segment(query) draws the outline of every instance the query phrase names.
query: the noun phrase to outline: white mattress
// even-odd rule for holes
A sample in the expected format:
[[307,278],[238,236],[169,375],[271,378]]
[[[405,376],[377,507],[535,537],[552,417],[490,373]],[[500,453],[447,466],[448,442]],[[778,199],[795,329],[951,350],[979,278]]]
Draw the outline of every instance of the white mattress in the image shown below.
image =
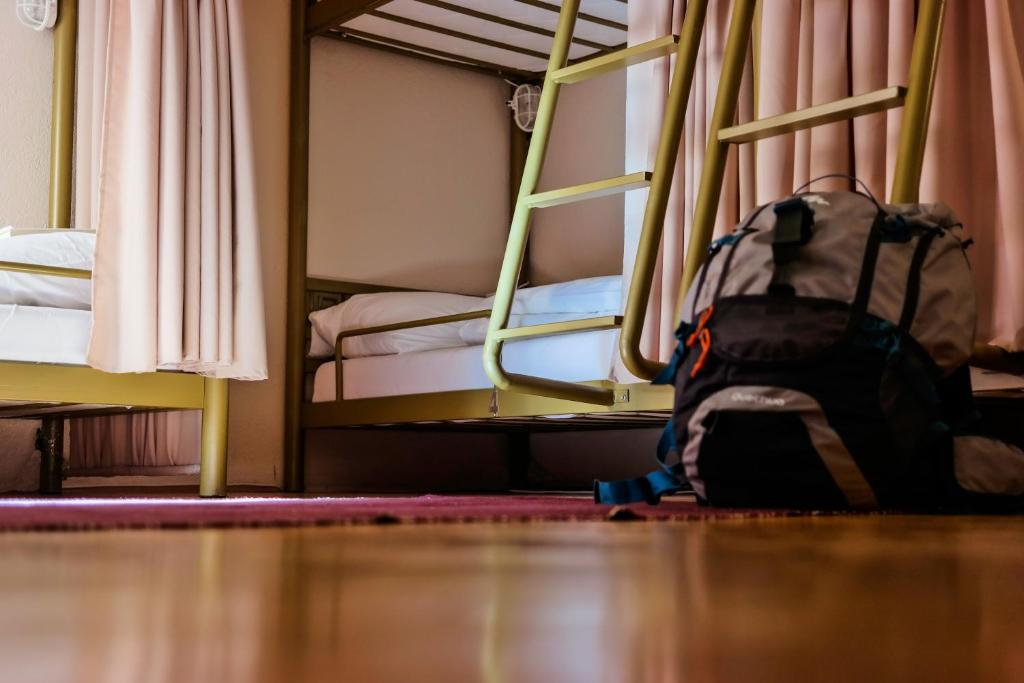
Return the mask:
[[14,305],[0,305],[0,360],[63,364],[84,365],[91,328],[91,312],[86,310],[67,309]]
[[[482,345],[389,355],[344,360],[344,399],[353,399],[489,388],[493,386],[484,370],[482,360]],[[563,381],[585,381],[614,379],[614,363],[617,356],[618,330],[605,330],[510,342],[505,344],[503,351],[504,368],[510,372],[540,376]],[[315,375],[313,402],[333,401],[335,397],[335,363],[329,362],[319,367]]]

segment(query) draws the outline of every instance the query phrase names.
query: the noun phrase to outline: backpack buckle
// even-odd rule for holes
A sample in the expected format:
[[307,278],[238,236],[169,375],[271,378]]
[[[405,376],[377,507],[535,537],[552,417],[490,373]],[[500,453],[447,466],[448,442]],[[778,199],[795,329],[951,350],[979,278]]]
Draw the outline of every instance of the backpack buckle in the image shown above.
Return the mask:
[[776,220],[773,232],[773,259],[776,264],[783,264],[796,260],[799,254],[799,248],[811,240],[814,221],[814,211],[800,198],[791,198],[775,204],[773,209],[776,216]]

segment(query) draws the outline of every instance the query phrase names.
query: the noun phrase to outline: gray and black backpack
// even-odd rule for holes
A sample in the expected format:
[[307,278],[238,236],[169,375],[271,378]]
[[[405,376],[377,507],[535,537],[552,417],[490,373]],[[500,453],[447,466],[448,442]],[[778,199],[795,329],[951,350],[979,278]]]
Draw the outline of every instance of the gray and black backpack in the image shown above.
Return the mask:
[[690,486],[700,501],[721,506],[838,509],[947,508],[1009,499],[1024,492],[1024,452],[1006,443],[969,435],[976,419],[967,364],[975,335],[975,296],[960,223],[943,204],[882,205],[869,195],[855,192],[807,192],[756,208],[731,234],[711,244],[704,265],[686,297],[674,360],[655,382],[676,385],[673,416],[658,448],[663,468],[640,479],[596,484],[598,502],[658,501],[663,494]]

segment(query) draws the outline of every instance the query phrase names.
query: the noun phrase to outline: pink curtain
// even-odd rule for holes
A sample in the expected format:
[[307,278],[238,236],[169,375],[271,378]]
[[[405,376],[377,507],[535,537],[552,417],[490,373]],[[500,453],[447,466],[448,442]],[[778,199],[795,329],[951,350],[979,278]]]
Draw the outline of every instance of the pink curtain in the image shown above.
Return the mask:
[[174,412],[148,413],[131,416],[106,416],[71,420],[69,471],[72,476],[80,475],[101,476],[151,474],[189,474],[198,472],[200,431],[201,423],[198,412],[192,411],[186,413]]
[[240,14],[243,0],[98,0],[83,4],[80,31],[81,50],[85,58],[79,81],[79,138],[90,144],[79,170],[77,224],[98,229],[93,292],[93,328],[88,358],[92,366],[111,372],[150,372],[162,367],[230,378],[265,379],[266,353],[252,151],[253,145]]
[[[945,201],[959,214],[976,243],[970,252],[981,304],[977,339],[1013,350],[1024,350],[1024,236],[1024,52],[1024,4],[1013,0],[949,0],[921,189],[921,201]],[[739,107],[739,121],[753,119],[755,91],[759,118],[905,82],[913,39],[915,8],[914,0],[774,0],[764,4],[759,33],[760,54],[750,55]],[[790,193],[797,186],[824,173],[840,172],[858,175],[877,195],[889,195],[902,112],[898,109],[734,148],[726,175],[716,233],[725,233],[752,207]],[[706,126],[712,112],[731,8],[730,0],[711,0],[686,120],[685,134],[671,198],[658,276],[654,287],[643,347],[647,355],[667,360],[672,351],[678,281],[706,145]],[[627,76],[627,172],[651,168],[670,74],[666,59],[631,68]],[[629,4],[629,43],[638,43],[679,30],[686,4],[684,0],[651,0]],[[623,270],[629,276],[646,197],[634,192],[626,198],[626,250]],[[823,181],[820,188],[844,188],[843,181]],[[752,76],[754,58],[758,64],[756,85]]]
[[[241,18],[244,0],[95,0],[80,4],[77,128],[76,226],[94,228],[98,231],[93,289],[93,326],[88,362],[108,372],[143,372],[171,369],[229,378],[256,380],[267,377],[265,333],[254,178],[253,141]],[[198,414],[194,412],[83,419],[72,424],[72,468],[111,471],[124,467],[182,467],[198,462]]]

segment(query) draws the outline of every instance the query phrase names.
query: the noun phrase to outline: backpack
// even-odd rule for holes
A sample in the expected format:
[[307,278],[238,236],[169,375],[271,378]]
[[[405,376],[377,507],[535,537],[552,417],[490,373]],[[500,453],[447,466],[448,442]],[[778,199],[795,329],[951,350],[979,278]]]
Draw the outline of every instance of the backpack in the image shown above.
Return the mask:
[[933,508],[976,503],[980,496],[1024,494],[1024,451],[969,433],[976,422],[968,364],[975,334],[975,294],[960,223],[944,204],[881,205],[869,194],[854,192],[804,192],[757,208],[729,235],[711,244],[704,264],[685,298],[673,361],[654,383],[675,384],[674,413],[658,447],[662,468],[640,479],[594,484],[597,502],[620,503],[644,500],[654,505],[663,494],[691,487],[701,502],[720,506],[834,509]]

